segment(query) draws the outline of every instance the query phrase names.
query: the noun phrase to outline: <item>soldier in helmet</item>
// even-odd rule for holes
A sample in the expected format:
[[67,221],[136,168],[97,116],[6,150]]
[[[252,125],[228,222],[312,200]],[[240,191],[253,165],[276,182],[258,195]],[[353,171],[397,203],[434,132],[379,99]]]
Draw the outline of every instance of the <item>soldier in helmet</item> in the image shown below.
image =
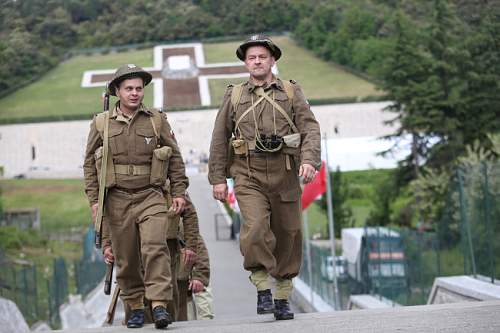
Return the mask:
[[[91,124],[88,138],[84,165],[85,191],[89,200],[94,221],[97,213],[99,187],[98,174],[106,162],[105,182],[106,194],[104,201],[104,220],[109,230],[114,258],[117,265],[117,281],[122,293],[122,299],[133,312],[126,324],[130,328],[142,327],[144,320],[144,300],[149,300],[152,305],[154,322],[157,328],[166,328],[172,319],[166,309],[167,302],[172,299],[172,287],[169,252],[166,238],[167,226],[167,207],[162,188],[168,178],[173,199],[170,209],[180,215],[185,205],[185,194],[188,183],[182,158],[178,147],[171,135],[171,128],[165,117],[159,111],[146,108],[142,103],[144,96],[144,87],[152,81],[152,75],[137,66],[130,64],[119,67],[109,85],[109,93],[119,98],[113,109],[96,116]],[[109,153],[106,161],[102,160],[105,138],[107,137]]]
[[[292,280],[299,272],[302,256],[300,178],[305,183],[311,182],[320,165],[320,128],[298,84],[294,80],[286,81],[276,78],[271,69],[282,54],[278,46],[267,36],[253,35],[237,48],[236,56],[245,63],[250,75],[249,80],[242,84],[228,87],[216,119],[211,142],[209,164],[209,181],[213,186],[213,198],[224,201],[227,196],[226,177],[233,177],[235,193],[244,221],[240,233],[240,248],[244,258],[244,268],[251,272],[250,280],[257,288],[257,314],[273,313],[277,320],[293,319],[288,300],[293,288]],[[273,302],[270,277],[276,279],[276,289]]]

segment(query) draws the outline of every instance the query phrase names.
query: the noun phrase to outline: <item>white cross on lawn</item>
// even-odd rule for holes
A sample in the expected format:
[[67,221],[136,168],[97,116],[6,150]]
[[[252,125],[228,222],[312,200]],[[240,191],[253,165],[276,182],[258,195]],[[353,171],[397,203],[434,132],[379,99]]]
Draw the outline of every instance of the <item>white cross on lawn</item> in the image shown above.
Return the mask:
[[[208,82],[209,79],[248,77],[248,72],[242,62],[232,63],[225,63],[205,64],[202,44],[198,43],[163,45],[154,47],[154,68],[143,68],[153,75],[154,97],[154,107],[175,107],[207,105],[212,105]],[[108,70],[93,70],[85,72],[82,79],[82,87],[92,87],[103,86],[110,81],[116,69]]]

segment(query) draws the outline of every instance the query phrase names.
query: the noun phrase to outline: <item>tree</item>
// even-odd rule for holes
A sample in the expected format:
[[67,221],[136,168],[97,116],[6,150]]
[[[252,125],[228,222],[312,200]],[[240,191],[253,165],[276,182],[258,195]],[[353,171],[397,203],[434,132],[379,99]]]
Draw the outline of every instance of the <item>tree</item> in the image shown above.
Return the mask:
[[497,133],[500,129],[500,97],[498,93],[500,89],[500,42],[498,37],[500,33],[500,6],[492,1],[482,1],[478,17],[474,23],[477,28],[469,32],[464,43],[469,56],[468,62],[465,64],[463,81],[465,82],[464,109],[465,121],[461,124],[464,132],[464,142],[468,145],[476,143],[484,149],[494,153],[493,144],[488,133]]
[[430,71],[432,59],[426,49],[422,47],[423,36],[413,29],[410,21],[402,11],[398,11],[395,16],[394,27],[395,40],[393,48],[389,55],[382,71],[383,89],[388,92],[388,99],[394,102],[386,110],[396,113],[396,117],[390,122],[391,126],[399,123],[399,127],[395,133],[386,137],[388,139],[396,139],[396,144],[389,152],[400,148],[398,143],[408,135],[412,136],[412,149],[410,155],[404,160],[400,162],[399,168],[398,179],[403,184],[416,177],[418,172],[420,156],[425,156],[428,149],[428,139],[420,133],[430,132],[428,119],[422,113],[428,103],[428,99],[433,93],[433,87],[426,82],[431,73]]

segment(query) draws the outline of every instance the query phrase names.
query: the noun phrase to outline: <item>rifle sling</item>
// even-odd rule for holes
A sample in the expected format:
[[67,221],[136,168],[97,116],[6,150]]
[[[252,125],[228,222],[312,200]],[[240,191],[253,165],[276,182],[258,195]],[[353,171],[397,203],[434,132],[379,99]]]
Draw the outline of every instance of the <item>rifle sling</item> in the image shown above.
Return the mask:
[[107,163],[109,148],[109,111],[105,113],[104,131],[103,136],[103,151],[102,164],[99,180],[98,207],[95,230],[99,233],[99,237],[100,237],[102,226],[102,221],[104,206],[103,208],[106,189],[106,183]]

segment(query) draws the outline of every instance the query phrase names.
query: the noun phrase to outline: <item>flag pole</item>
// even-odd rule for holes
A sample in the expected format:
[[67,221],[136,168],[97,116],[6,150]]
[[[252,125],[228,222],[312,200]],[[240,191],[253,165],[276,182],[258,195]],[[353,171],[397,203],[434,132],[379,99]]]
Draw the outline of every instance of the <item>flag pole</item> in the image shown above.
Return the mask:
[[306,208],[303,212],[304,231],[304,235],[306,240],[306,250],[307,264],[308,274],[310,293],[310,302],[313,308],[314,308],[313,290],[312,271],[312,265],[311,261],[312,259],[311,255],[310,240],[309,230],[308,213],[308,209]]
[[340,310],[340,305],[338,287],[337,280],[336,261],[335,248],[335,241],[333,209],[332,204],[332,195],[331,190],[332,186],[330,178],[330,171],[328,153],[328,139],[326,133],[324,133],[323,136],[325,151],[325,160],[327,188],[327,206],[329,227],[329,231],[331,243],[331,253],[333,264],[333,278],[334,288],[335,306],[335,310]]

